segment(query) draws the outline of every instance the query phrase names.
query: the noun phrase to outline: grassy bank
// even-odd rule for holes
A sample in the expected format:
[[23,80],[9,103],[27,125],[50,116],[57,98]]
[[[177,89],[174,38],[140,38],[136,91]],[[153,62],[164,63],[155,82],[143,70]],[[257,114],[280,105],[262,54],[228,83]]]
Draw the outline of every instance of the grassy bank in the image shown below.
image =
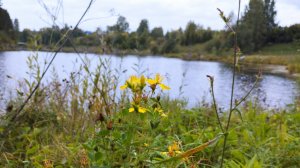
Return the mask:
[[[109,60],[100,60],[99,65],[95,70],[89,69],[89,62],[87,59],[80,70],[72,73],[68,78],[61,81],[53,71],[53,81],[40,86],[23,110],[19,112],[19,108],[33,89],[34,85],[40,78],[38,73],[30,80],[22,82],[22,87],[18,89],[18,96],[7,105],[7,113],[1,117],[0,133],[0,148],[1,152],[0,163],[1,167],[132,167],[219,167],[222,153],[223,136],[228,136],[227,147],[225,153],[225,167],[297,167],[300,163],[300,134],[299,130],[300,124],[299,101],[282,111],[264,110],[254,103],[250,101],[238,111],[234,111],[229,131],[225,133],[221,130],[214,108],[209,106],[201,106],[190,109],[186,109],[186,102],[182,100],[171,100],[161,94],[164,90],[173,89],[163,84],[163,78],[159,75],[146,77],[140,76],[131,76],[126,83],[119,83],[120,71],[110,69]],[[30,64],[31,72],[37,72],[40,66],[33,60]],[[226,125],[227,113],[220,113],[220,125]],[[115,96],[120,92],[122,96]]]
[[[268,45],[259,51],[255,53],[248,55],[242,54],[239,60],[240,66],[245,68],[250,67],[254,68],[256,67],[251,65],[281,65],[286,66],[286,68],[290,74],[296,73],[300,73],[300,42],[292,42],[294,43]],[[206,43],[187,46],[177,46],[176,53],[170,53],[158,54],[166,57],[177,58],[187,60],[195,60],[216,61],[228,63],[233,63],[232,51],[221,51],[207,52],[205,49]],[[85,53],[108,54],[123,55],[140,55],[138,56],[155,55],[149,50],[117,50],[119,49],[102,50],[102,48],[98,46],[77,46],[76,49],[78,52]],[[64,47],[60,50],[63,52],[74,52],[74,49],[71,47]],[[44,47],[40,46],[38,50],[45,51],[53,51],[53,48]],[[17,50],[26,48],[14,48]]]
[[[255,53],[248,55],[242,54],[239,61],[241,66],[245,65],[245,67],[253,65],[281,65],[286,66],[286,68],[291,74],[296,73],[300,73],[300,42],[295,42],[293,43],[282,44],[278,44],[270,45],[265,47],[261,50]],[[233,63],[232,51],[208,52],[205,49],[205,43],[203,44],[198,44],[190,46],[177,46],[176,53],[172,53],[158,54],[160,55],[173,58],[178,58],[186,60],[195,60],[216,61],[228,63]],[[149,55],[153,55],[150,50],[145,50],[141,51],[135,50],[115,50],[111,53],[118,55],[138,55],[142,56]],[[94,47],[79,47],[79,51],[84,52],[88,51],[94,53],[103,53],[100,48]],[[68,52],[73,52],[73,48],[64,48],[63,51]]]

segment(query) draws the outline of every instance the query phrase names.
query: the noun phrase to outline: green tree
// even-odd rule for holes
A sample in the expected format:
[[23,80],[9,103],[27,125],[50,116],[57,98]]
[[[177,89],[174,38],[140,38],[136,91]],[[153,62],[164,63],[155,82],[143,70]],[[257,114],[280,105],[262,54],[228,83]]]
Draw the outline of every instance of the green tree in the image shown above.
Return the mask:
[[138,35],[140,35],[144,33],[149,34],[149,24],[147,19],[142,19],[140,23],[138,29],[137,27],[137,31],[136,31]]
[[0,31],[3,31],[8,32],[12,30],[13,30],[13,24],[8,12],[6,12],[8,11],[0,7]]
[[177,52],[177,45],[180,44],[181,39],[180,39],[181,34],[180,29],[179,30],[171,31],[172,32],[167,32],[165,38],[165,42],[162,47],[162,53],[170,53],[174,52],[173,53]]
[[268,31],[276,27],[277,27],[277,22],[276,24],[275,18],[277,14],[277,11],[275,9],[275,0],[264,0],[264,10],[266,18],[267,23],[267,27]]
[[273,43],[277,41],[276,38],[277,38],[276,36],[274,37],[278,32],[279,29],[277,29],[278,25],[275,20],[276,15],[277,13],[275,9],[275,1],[273,0],[264,0],[264,10],[266,19],[267,33],[267,38],[266,42],[271,43]]
[[109,37],[109,41],[111,45],[115,48],[122,49],[126,49],[128,48],[128,44],[129,34],[128,35],[129,28],[129,24],[126,20],[126,18],[122,16],[119,16],[119,17],[116,24],[112,26],[108,26]]
[[164,37],[163,28],[161,27],[157,27],[153,28],[150,34],[153,39],[163,38]]
[[29,42],[29,41],[33,36],[33,32],[32,31],[28,29],[24,29],[20,34],[20,41],[25,43]]
[[128,32],[129,30],[129,23],[127,22],[125,17],[123,16],[119,16],[116,24],[112,26],[108,26],[108,30],[110,31],[119,32]]
[[136,32],[138,36],[138,49],[144,49],[148,48],[149,44],[149,29],[148,20],[144,19],[140,22],[138,29],[137,27],[137,31]]
[[240,38],[238,39],[242,39],[239,42],[243,52],[249,53],[250,52],[256,51],[262,47],[265,43],[266,42],[267,26],[267,19],[265,14],[265,10],[264,2],[261,0],[250,0],[249,5],[246,7],[244,15],[241,21],[241,24],[239,32]]
[[0,50],[11,48],[16,41],[16,35],[13,28],[13,24],[8,12],[4,9],[0,7]]
[[193,21],[189,21],[187,25],[184,33],[185,39],[185,45],[191,45],[196,43],[197,39],[197,26]]
[[129,34],[128,45],[129,48],[132,49],[137,49],[138,47],[138,37],[136,32],[133,32]]
[[14,19],[13,27],[16,32],[19,32],[19,23],[18,19]]
[[41,43],[44,45],[53,45],[60,41],[60,40],[62,36],[60,28],[57,26],[52,26],[51,28],[47,27],[49,28],[44,28],[40,29],[40,32],[39,33],[41,37]]
[[18,42],[19,39],[20,32],[19,29],[19,23],[18,19],[14,19],[13,26],[15,38]]

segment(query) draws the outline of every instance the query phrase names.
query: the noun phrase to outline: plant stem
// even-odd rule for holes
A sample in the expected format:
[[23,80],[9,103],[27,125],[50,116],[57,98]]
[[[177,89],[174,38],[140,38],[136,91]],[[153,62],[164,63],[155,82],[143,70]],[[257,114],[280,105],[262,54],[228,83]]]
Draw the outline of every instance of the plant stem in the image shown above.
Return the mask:
[[223,127],[218,113],[217,106],[215,98],[214,89],[214,85],[213,84],[214,80],[213,79],[209,79],[211,80],[211,90],[212,94],[211,92],[212,95],[214,107],[214,111],[215,110],[218,121],[219,126],[222,132],[223,134],[224,132],[224,128]]
[[237,53],[238,47],[238,43],[237,39],[238,39],[237,35],[239,23],[240,12],[241,0],[239,0],[238,12],[238,16],[236,30],[234,32],[234,54],[233,69],[232,86],[231,90],[230,107],[229,114],[226,127],[225,129],[225,133],[223,147],[222,154],[221,163],[220,167],[222,168],[223,167],[224,157],[226,149],[227,138],[228,136],[228,131],[230,124],[232,114],[233,110],[233,105],[234,89],[235,83],[236,69]]

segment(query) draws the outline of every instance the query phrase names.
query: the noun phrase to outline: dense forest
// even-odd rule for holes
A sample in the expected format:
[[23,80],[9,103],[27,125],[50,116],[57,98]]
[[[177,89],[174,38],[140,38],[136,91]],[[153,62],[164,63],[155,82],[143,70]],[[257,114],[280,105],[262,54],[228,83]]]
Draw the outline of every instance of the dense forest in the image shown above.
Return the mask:
[[[219,55],[231,49],[233,41],[232,35],[230,30],[226,29],[218,31],[210,28],[205,28],[193,21],[188,22],[185,28],[181,28],[170,31],[164,31],[162,27],[155,27],[150,30],[149,21],[146,19],[141,20],[137,30],[131,30],[130,25],[124,16],[119,16],[115,24],[111,26],[107,26],[106,31],[99,28],[93,32],[85,31],[78,28],[74,31],[64,47],[71,47],[72,45],[89,47],[93,46],[106,53],[118,53],[118,51],[145,51],[152,54],[177,53],[181,51],[180,46],[192,46],[198,44],[203,44],[204,51],[215,55]],[[264,46],[281,43],[289,43],[300,40],[300,24],[296,24],[289,26],[283,27],[277,24],[276,19],[275,0],[251,0],[242,15],[240,22],[239,37],[239,45],[244,53],[252,53],[258,51]],[[19,23],[17,19],[12,21],[7,11],[1,8],[0,41],[3,46],[10,46],[20,42],[28,45],[34,41],[44,47],[52,49],[55,45],[60,42],[62,37],[73,28],[67,25],[60,27],[56,25],[43,28],[38,31],[34,31],[27,29],[19,31]],[[232,12],[227,18],[232,27],[236,26],[235,19],[236,17]]]

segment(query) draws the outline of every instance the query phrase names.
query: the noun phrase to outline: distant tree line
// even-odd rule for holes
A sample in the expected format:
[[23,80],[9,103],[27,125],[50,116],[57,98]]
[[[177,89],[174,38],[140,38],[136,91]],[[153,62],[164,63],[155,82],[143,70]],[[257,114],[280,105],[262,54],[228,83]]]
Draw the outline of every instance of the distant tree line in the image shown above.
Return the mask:
[[[229,30],[224,30],[216,31],[209,28],[204,28],[200,25],[192,21],[188,22],[184,29],[180,28],[179,29],[165,32],[162,27],[149,28],[149,21],[143,18],[136,30],[130,30],[130,25],[124,16],[119,16],[115,24],[107,27],[105,31],[99,28],[93,32],[88,32],[77,28],[64,46],[68,47],[72,44],[82,46],[93,46],[102,47],[103,51],[128,50],[148,51],[154,54],[175,53],[180,51],[181,46],[192,46],[198,44],[203,44],[205,52],[220,54],[233,48],[233,37]],[[239,23],[238,35],[239,39],[239,46],[245,54],[258,51],[263,47],[270,44],[281,43],[288,43],[300,40],[300,24],[296,24],[288,27],[282,27],[278,25],[275,19],[277,13],[275,9],[275,0],[250,0],[248,5],[243,13]],[[60,43],[63,36],[73,28],[66,25],[63,27],[54,26],[40,29],[39,31],[32,31],[28,29],[19,30],[19,23],[17,19],[11,20],[7,11],[0,7],[0,37],[1,43],[5,43],[10,40],[10,42],[18,42],[29,43],[34,40],[39,44],[43,46],[50,47]],[[236,27],[233,18],[233,14],[230,14],[231,22],[235,30]]]
[[[244,53],[250,53],[258,51],[263,47],[267,45],[278,43],[288,43],[298,41],[300,41],[300,24],[297,24],[286,27],[282,27],[278,25],[275,19],[277,12],[275,9],[275,0],[250,0],[248,5],[245,10],[241,18],[239,26],[238,33],[239,46]],[[230,49],[233,45],[233,40],[231,34],[229,30],[216,33],[214,38],[205,48],[210,51],[214,50],[221,51]],[[236,29],[236,25],[234,23],[232,28]]]

